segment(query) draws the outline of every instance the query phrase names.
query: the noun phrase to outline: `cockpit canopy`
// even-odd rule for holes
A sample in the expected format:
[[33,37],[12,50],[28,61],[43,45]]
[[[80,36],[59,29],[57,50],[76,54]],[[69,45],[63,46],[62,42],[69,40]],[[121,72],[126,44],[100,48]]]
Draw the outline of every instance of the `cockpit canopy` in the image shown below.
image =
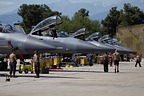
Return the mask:
[[50,17],[49,17],[43,20],[34,27],[31,32],[32,33],[40,31],[44,31],[50,28],[50,26],[54,26],[58,25],[62,23],[62,18],[59,16],[52,16]]
[[0,24],[0,32],[5,33],[9,33],[18,32],[18,30],[17,30],[12,26],[8,24],[7,25],[5,24]]
[[110,35],[106,35],[102,36],[102,37],[98,39],[98,41],[104,43],[108,43],[108,40],[112,39],[108,36]]
[[76,37],[87,34],[89,32],[85,29],[87,28],[82,28],[72,34],[71,37]]
[[100,42],[105,43],[107,43],[113,45],[117,45],[122,46],[120,42],[117,38],[112,38],[108,36],[110,35],[105,35],[97,40]]
[[63,31],[59,32],[59,37],[69,37],[69,34],[66,32]]
[[94,39],[98,40],[100,37],[100,32],[96,32],[92,34],[86,38],[86,41],[93,41]]

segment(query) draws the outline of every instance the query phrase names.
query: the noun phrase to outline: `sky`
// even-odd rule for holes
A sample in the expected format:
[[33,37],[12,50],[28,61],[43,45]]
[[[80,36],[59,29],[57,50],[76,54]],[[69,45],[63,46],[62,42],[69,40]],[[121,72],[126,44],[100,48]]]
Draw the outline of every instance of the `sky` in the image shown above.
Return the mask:
[[[0,15],[10,12],[11,12],[18,9],[20,6],[20,5],[25,4],[47,4],[54,3],[60,1],[65,1],[63,0],[0,0]],[[106,4],[110,4],[110,3],[122,1],[123,0],[66,0],[72,3],[82,3],[80,2],[89,3],[102,2]],[[137,1],[144,1],[144,0],[134,0]]]
[[[10,12],[11,12],[18,9],[20,5],[25,4],[47,4],[54,3],[60,1],[64,1],[62,0],[0,0],[0,15]],[[108,0],[68,0],[66,0],[72,3],[82,3],[80,2],[89,3],[93,3],[99,1],[99,2],[106,1]],[[116,1],[114,0],[109,0],[110,1]]]

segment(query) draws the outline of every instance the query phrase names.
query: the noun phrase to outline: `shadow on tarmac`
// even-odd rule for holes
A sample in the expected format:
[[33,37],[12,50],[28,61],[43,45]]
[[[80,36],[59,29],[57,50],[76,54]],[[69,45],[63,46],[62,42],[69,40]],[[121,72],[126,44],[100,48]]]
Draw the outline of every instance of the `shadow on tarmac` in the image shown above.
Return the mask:
[[[89,73],[106,73],[106,72],[100,71],[94,71],[86,70],[88,71],[82,70],[49,70],[52,72],[82,72],[86,73],[84,72]],[[108,73],[115,73],[113,72],[107,72]]]
[[[74,79],[83,79],[78,77],[74,77],[62,76],[42,76],[40,73],[40,78],[61,78]],[[35,76],[36,75],[31,75],[27,74],[28,75],[16,75],[19,79],[19,77],[23,77],[34,78]],[[36,79],[37,79],[37,78],[36,77]]]

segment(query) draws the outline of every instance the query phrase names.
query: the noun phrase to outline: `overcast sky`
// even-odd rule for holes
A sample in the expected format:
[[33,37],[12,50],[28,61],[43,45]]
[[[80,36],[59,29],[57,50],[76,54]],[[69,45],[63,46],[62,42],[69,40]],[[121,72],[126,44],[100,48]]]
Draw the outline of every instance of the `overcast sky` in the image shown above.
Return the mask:
[[[20,5],[25,4],[48,4],[60,1],[65,1],[63,0],[0,0],[0,15],[5,13],[10,12],[17,9],[17,7],[18,9]],[[89,3],[94,3],[100,1],[98,2],[110,3],[115,2],[124,1],[126,0],[66,0],[72,3],[78,3],[82,2]],[[134,0],[137,1],[144,1],[142,0]]]
[[[17,9],[17,7],[18,9],[20,5],[25,4],[48,4],[60,1],[65,1],[63,0],[0,0],[0,15],[5,13],[10,12]],[[103,1],[116,1],[114,0],[66,0],[72,3],[78,3],[82,2],[89,3],[93,3],[98,1],[102,2]]]

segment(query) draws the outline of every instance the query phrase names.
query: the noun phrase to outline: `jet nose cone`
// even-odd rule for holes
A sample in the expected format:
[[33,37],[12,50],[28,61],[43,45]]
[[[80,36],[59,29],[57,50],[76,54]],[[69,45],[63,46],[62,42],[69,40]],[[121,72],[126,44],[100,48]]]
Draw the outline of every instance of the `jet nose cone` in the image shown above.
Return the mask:
[[129,49],[129,53],[134,54],[138,53],[137,52],[131,49]]
[[77,51],[80,53],[95,53],[103,51],[102,50],[100,47],[93,45],[84,41],[79,40],[77,46]]
[[30,38],[27,38],[25,45],[25,49],[30,51],[33,50],[37,50],[42,53],[50,52],[51,51],[57,49],[55,47],[51,45],[46,43],[46,42],[40,40],[32,37],[28,37]]
[[134,54],[137,53],[133,50],[126,47],[117,45],[118,46],[122,48],[125,52],[125,54],[130,54],[130,53]]

